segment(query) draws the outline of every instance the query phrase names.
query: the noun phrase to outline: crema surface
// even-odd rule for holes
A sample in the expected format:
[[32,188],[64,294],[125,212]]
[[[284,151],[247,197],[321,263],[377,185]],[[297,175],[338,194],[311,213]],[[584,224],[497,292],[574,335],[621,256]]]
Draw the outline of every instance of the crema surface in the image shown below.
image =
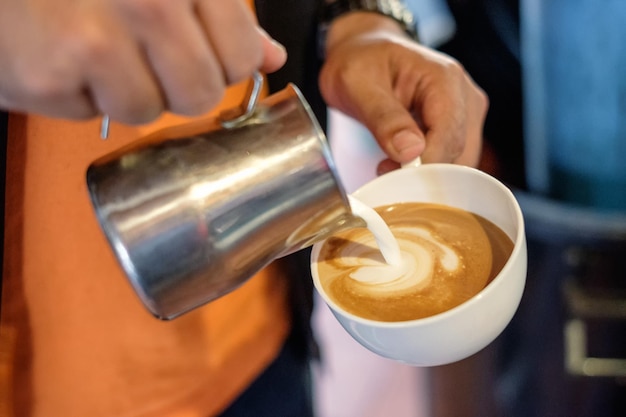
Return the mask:
[[498,274],[511,254],[514,245],[510,238],[494,224],[481,216],[452,207],[429,203],[398,203],[376,209],[390,229],[399,243],[402,261],[395,265],[387,265],[379,250],[373,233],[367,229],[352,229],[338,234],[328,239],[321,250],[317,267],[322,286],[332,300],[348,312],[365,318],[382,321],[402,321],[423,318],[443,312],[460,304],[477,294]]

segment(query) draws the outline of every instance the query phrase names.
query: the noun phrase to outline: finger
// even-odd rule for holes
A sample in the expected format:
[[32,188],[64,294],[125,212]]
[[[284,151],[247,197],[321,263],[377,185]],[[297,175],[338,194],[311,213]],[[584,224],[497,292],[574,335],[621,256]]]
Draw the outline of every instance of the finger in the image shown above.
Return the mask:
[[487,107],[487,97],[468,77],[464,76],[456,83],[450,77],[444,87],[439,87],[439,94],[431,95],[423,105],[422,119],[426,128],[426,139],[427,145],[422,157],[423,162],[453,162],[466,165],[475,166],[479,160],[482,141],[482,130]]
[[100,114],[100,112],[93,103],[89,94],[83,92],[79,92],[72,94],[56,94],[52,95],[32,94],[26,93],[26,89],[20,89],[20,97],[15,99],[11,93],[4,92],[0,92],[0,108],[16,112],[43,114],[50,117],[80,120],[84,120]]
[[423,103],[424,111],[423,118],[426,131],[426,141],[427,145],[421,157],[424,163],[433,162],[452,162],[462,154],[465,145],[466,133],[466,124],[464,111],[457,106],[464,108],[463,103],[452,104],[448,98],[435,101]]
[[84,29],[80,38],[76,40],[73,46],[75,50],[70,54],[82,70],[84,81],[95,105],[102,113],[109,114],[111,118],[129,124],[145,123],[154,119],[162,112],[164,105],[159,87],[150,69],[138,44],[123,24],[112,18],[102,17],[101,23]]
[[[0,85],[0,109],[4,109],[17,112],[44,114],[51,117],[74,119],[86,119],[94,116],[99,113],[90,96],[82,87],[80,77],[75,76],[72,81],[66,80],[61,81],[55,76],[46,71],[40,71],[39,67],[30,66],[25,70],[21,70],[21,67],[10,67],[0,64],[0,71],[4,76],[3,81]],[[53,62],[50,67],[58,69]],[[66,73],[61,69],[59,73]],[[70,75],[75,72],[69,71]]]
[[165,108],[164,103],[157,84],[154,80],[152,74],[137,54],[130,53],[125,57],[118,53],[119,60],[116,65],[112,65],[104,71],[98,70],[91,72],[88,76],[88,82],[92,98],[100,114],[108,114],[112,119],[129,124],[141,124],[149,122],[157,118]]
[[472,112],[468,119],[466,143],[462,154],[454,160],[455,163],[468,166],[477,167],[481,159],[482,152],[484,124],[489,105],[488,97],[483,90],[477,89],[475,94],[472,94],[474,98],[470,104],[470,108]]
[[[221,100],[226,87],[222,69],[212,48],[191,2],[152,2],[153,6],[149,8],[141,7],[144,2],[128,2],[130,5],[125,17],[141,41],[147,58],[159,87],[166,109],[175,113],[193,116],[201,114],[211,109]],[[136,8],[130,8],[136,3]]]
[[395,97],[390,91],[375,88],[371,90],[362,89],[364,96],[359,97],[360,93],[356,93],[355,102],[359,103],[359,118],[372,133],[381,147],[390,158],[399,163],[410,162],[422,154],[426,145],[424,135],[411,114]]
[[382,175],[384,174],[400,168],[401,166],[400,164],[390,159],[385,159],[378,164],[377,169],[376,171],[377,175]]
[[264,64],[265,40],[268,52],[276,48],[267,42],[268,36],[263,36],[252,13],[244,2],[231,0],[225,3],[221,0],[200,0],[197,6],[197,12],[203,25],[207,37],[221,65],[225,81],[229,84],[238,82],[248,78]]
[[285,47],[269,36],[260,26],[258,29],[262,37],[262,46],[264,59],[259,70],[266,73],[271,73],[276,71],[284,65],[287,59],[287,53]]
[[426,141],[427,145],[422,157],[422,162],[452,162],[463,153],[468,131],[468,115],[472,111],[468,105],[471,95],[466,77],[460,65],[453,62],[441,67],[436,76],[432,78],[421,96],[422,101],[418,109],[420,119],[426,131]]
[[[0,108],[18,112],[43,114],[52,117],[75,119],[85,119],[95,116],[98,112],[85,88],[83,77],[74,60],[65,53],[67,43],[63,38],[59,41],[54,30],[38,31],[29,27],[26,32],[22,43],[9,42],[5,39],[0,40],[0,47],[10,59],[0,59]],[[55,38],[56,42],[50,40]]]

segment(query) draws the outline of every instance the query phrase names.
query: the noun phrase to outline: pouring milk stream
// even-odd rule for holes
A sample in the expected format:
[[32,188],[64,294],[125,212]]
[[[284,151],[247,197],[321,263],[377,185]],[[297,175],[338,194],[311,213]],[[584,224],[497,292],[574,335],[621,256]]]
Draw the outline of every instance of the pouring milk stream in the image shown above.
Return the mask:
[[[403,251],[392,231],[375,209],[368,206],[352,195],[348,196],[353,215],[362,219],[371,233],[382,258],[367,257],[368,260],[364,262],[361,251],[351,251],[344,254],[349,257],[361,258],[359,262],[363,265],[351,274],[351,278],[366,284],[377,285],[382,285],[398,280],[411,282],[397,282],[393,285],[414,285],[426,276],[426,269],[418,267],[417,259],[429,263],[429,257],[423,248],[412,248],[413,255]],[[444,255],[444,263],[455,264],[454,253]],[[418,166],[422,163],[419,157],[415,160],[403,165],[403,167]],[[423,236],[430,241],[429,236]],[[413,229],[413,233],[418,232]],[[426,235],[428,232],[423,231]]]

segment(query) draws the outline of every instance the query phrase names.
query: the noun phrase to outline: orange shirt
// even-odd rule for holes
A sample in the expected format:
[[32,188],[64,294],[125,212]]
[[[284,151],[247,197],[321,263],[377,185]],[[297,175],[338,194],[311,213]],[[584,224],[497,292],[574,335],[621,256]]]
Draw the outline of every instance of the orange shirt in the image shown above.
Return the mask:
[[[107,141],[99,139],[99,120],[78,123],[33,116],[10,115],[7,160],[4,285],[0,334],[0,417],[208,417],[224,409],[276,356],[289,330],[285,280],[277,277],[280,271],[273,264],[234,292],[170,322],[158,321],[146,311],[124,276],[101,232],[90,204],[85,181],[85,170],[93,160],[166,126],[179,126],[192,131],[208,121],[210,114],[189,125],[189,120],[169,115],[150,125],[137,128],[113,124]],[[241,101],[246,83],[231,88],[220,109],[233,106]]]

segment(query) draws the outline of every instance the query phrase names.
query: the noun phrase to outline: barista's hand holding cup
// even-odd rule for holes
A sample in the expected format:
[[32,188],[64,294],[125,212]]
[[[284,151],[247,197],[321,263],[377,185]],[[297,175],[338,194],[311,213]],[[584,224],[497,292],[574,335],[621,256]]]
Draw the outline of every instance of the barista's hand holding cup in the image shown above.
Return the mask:
[[453,164],[427,164],[407,167],[381,176],[363,186],[351,195],[359,202],[376,209],[389,227],[399,246],[399,258],[390,259],[390,248],[380,247],[371,231],[366,228],[349,229],[313,246],[311,267],[315,287],[341,324],[359,343],[379,355],[417,366],[432,366],[455,362],[476,353],[494,340],[511,320],[519,304],[525,283],[527,258],[523,220],[520,208],[511,191],[496,179],[476,169]]

